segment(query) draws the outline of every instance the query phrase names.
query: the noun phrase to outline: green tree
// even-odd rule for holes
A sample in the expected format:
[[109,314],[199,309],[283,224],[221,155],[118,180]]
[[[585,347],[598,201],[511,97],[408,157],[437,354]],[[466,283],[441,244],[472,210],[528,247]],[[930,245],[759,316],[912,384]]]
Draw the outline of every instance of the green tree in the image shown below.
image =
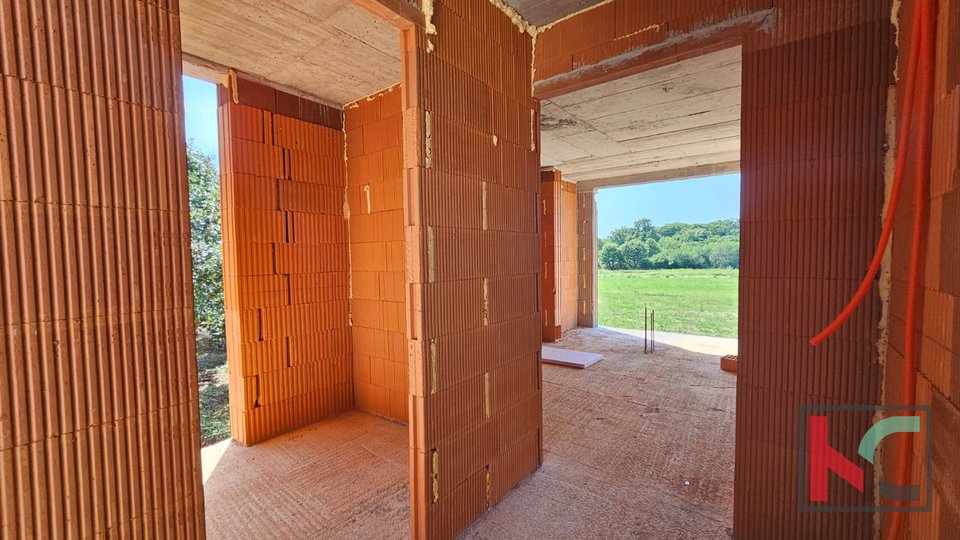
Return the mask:
[[612,269],[699,268],[735,268],[739,266],[739,239],[740,225],[737,219],[719,220],[704,224],[670,223],[658,228],[648,219],[639,219],[632,226],[615,229],[607,238],[600,240],[600,261],[603,268]]
[[221,226],[220,187],[218,169],[212,158],[200,151],[190,142],[187,146],[187,165],[190,209],[191,245],[193,264],[194,300],[198,350],[222,349],[225,345]]
[[600,267],[605,269],[616,270],[628,268],[625,263],[622,251],[620,250],[619,246],[612,242],[607,242],[599,252],[598,257]]

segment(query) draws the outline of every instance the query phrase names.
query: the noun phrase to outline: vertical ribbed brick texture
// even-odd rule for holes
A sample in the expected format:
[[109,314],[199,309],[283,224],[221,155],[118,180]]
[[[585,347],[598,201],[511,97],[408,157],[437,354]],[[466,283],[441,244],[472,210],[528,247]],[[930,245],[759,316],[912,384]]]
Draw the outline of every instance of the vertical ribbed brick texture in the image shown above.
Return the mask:
[[200,460],[188,207],[183,122],[178,6],[175,1],[84,2],[0,0],[0,234],[2,294],[0,353],[0,538],[119,537],[203,537],[204,531]]
[[407,420],[409,392],[406,329],[405,276],[403,203],[402,120],[401,91],[399,85],[346,106],[344,112],[346,135],[348,197],[350,212],[351,292],[355,404],[360,409],[402,421]]
[[[871,513],[798,513],[797,490],[797,414],[799,405],[879,403],[880,373],[877,349],[880,300],[875,289],[842,330],[817,349],[807,343],[843,306],[857,286],[876,243],[883,201],[887,89],[893,83],[894,31],[890,20],[891,2],[858,0],[801,2],[746,0],[723,2],[640,2],[616,0],[560,23],[537,37],[537,76],[551,92],[575,89],[587,75],[601,81],[604,74],[580,69],[610,59],[641,58],[638,70],[679,61],[718,47],[743,43],[742,150],[742,233],[734,534],[739,538],[814,537],[869,538],[874,533]],[[851,456],[870,422],[866,415],[833,425],[835,446]],[[872,483],[864,496],[837,483],[831,483],[831,498],[866,505],[872,503]],[[742,25],[743,20],[766,21],[758,26]]]
[[539,197],[539,104],[531,97],[531,37],[521,32],[490,2],[472,0],[440,0],[434,3],[435,36],[415,28],[403,34],[404,145],[406,237],[410,322],[409,333],[411,396],[410,414],[412,535],[416,538],[449,538],[464,528],[540,465],[542,418],[539,351],[541,343]]
[[559,221],[560,240],[559,245],[558,283],[559,299],[559,322],[563,332],[578,326],[578,282],[579,266],[578,257],[579,247],[578,222],[578,201],[576,183],[561,181],[560,186]]
[[541,204],[541,288],[542,338],[544,342],[555,342],[561,337],[560,308],[560,288],[562,284],[560,277],[561,249],[561,235],[560,206],[562,202],[561,189],[561,173],[558,169],[541,170],[541,184],[540,188]]
[[232,437],[243,444],[252,444],[353,407],[352,347],[349,320],[349,270],[347,228],[344,207],[346,185],[341,111],[239,78],[235,104],[232,89],[219,86],[225,307]]
[[562,172],[556,169],[541,170],[541,258],[541,305],[543,324],[543,340],[549,342],[557,341],[563,332],[577,326],[579,301],[578,274],[579,263],[578,206],[576,184],[562,180]]
[[595,191],[577,192],[576,220],[577,250],[577,300],[576,325],[584,327],[596,327],[598,318],[597,305],[598,252],[597,223],[597,216],[595,200]]
[[[960,467],[956,458],[957,444],[960,439],[960,269],[960,129],[960,56],[960,0],[940,0],[934,88],[934,115],[929,193],[926,256],[916,339],[918,366],[917,403],[931,405],[933,450],[932,460],[933,512],[907,514],[904,538],[948,538],[960,529]],[[915,169],[908,167],[892,245],[889,339],[885,369],[885,403],[902,404],[905,312],[912,241],[911,232],[915,208],[914,201]],[[915,1],[906,1],[902,6],[899,41],[901,77],[897,95],[903,96],[905,60],[915,42],[910,27]],[[912,480],[916,484],[924,474],[923,437],[914,440]],[[885,477],[895,476],[897,452],[884,453]]]

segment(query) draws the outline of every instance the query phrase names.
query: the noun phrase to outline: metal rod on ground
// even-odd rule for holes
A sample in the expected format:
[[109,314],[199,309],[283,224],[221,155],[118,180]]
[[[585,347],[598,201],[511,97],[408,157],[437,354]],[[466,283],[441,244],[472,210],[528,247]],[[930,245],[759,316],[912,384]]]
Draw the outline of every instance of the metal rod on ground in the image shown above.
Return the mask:
[[644,309],[644,354],[648,353],[648,343],[647,339],[648,329],[648,317],[647,306]]
[[655,336],[655,310],[651,310],[651,342],[650,351],[655,353],[655,343],[656,345]]

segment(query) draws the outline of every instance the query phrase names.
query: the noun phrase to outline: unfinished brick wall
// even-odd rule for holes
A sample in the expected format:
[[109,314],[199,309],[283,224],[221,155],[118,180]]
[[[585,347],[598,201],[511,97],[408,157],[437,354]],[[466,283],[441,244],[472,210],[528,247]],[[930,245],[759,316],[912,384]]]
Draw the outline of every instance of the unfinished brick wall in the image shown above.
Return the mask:
[[578,239],[577,227],[578,209],[576,183],[562,181],[560,195],[560,239],[559,278],[558,286],[559,292],[559,323],[564,331],[577,327],[578,315]]
[[562,330],[560,320],[560,245],[561,235],[560,206],[562,201],[561,190],[561,172],[556,169],[541,170],[541,183],[540,187],[541,205],[541,288],[542,338],[544,342],[556,342],[561,336]]
[[414,28],[403,32],[404,153],[410,323],[411,403],[410,416],[412,537],[453,537],[540,465],[542,427],[539,353],[542,325],[539,310],[540,235],[539,226],[538,104],[530,94],[531,36],[521,33],[494,4],[472,0],[439,0],[433,3],[433,36]]
[[[537,36],[535,95],[545,98],[737,44],[743,44],[742,149],[742,234],[734,534],[739,538],[821,536],[872,537],[873,523],[871,514],[799,513],[797,495],[797,410],[803,404],[878,404],[881,373],[876,349],[881,304],[876,289],[839,333],[816,349],[807,343],[843,306],[857,286],[877,240],[883,197],[887,90],[893,79],[894,39],[890,1],[818,1],[640,2],[616,0],[561,22]],[[870,418],[838,426],[838,447],[852,456]],[[865,505],[873,503],[872,484],[865,495],[833,493]]]
[[[957,246],[960,235],[960,57],[955,53],[960,47],[960,1],[940,0],[939,5],[936,51],[937,58],[934,86],[934,115],[926,240],[926,258],[916,339],[918,368],[917,404],[931,405],[933,512],[907,514],[904,538],[945,538],[960,528],[960,494],[957,490],[960,468],[956,459],[956,445],[960,438],[960,271],[960,251]],[[885,368],[884,401],[889,404],[902,404],[905,311],[912,241],[916,171],[908,166],[892,244],[889,337]],[[910,28],[915,2],[905,1],[900,14],[900,82],[897,94],[902,100],[905,63],[914,43]],[[924,474],[924,439],[918,436],[914,441],[912,481],[918,483]],[[898,452],[884,452],[884,477],[896,478]]]
[[232,437],[247,446],[353,406],[352,347],[349,320],[349,270],[347,228],[344,212],[345,173],[341,111],[239,77],[236,89],[219,86],[219,104],[225,305]]
[[598,323],[597,302],[598,253],[597,218],[595,200],[595,191],[577,192],[577,226],[577,318],[576,325],[584,327],[596,327]]
[[402,117],[400,86],[395,87],[347,105],[344,111],[346,134],[348,196],[350,212],[351,292],[355,405],[360,409],[401,421],[407,420],[409,393],[406,330],[407,313],[406,309],[403,206]]
[[181,58],[176,3],[135,0],[106,7],[85,2],[0,1],[0,274],[2,298],[0,352],[0,538],[204,536],[188,206],[180,74]]

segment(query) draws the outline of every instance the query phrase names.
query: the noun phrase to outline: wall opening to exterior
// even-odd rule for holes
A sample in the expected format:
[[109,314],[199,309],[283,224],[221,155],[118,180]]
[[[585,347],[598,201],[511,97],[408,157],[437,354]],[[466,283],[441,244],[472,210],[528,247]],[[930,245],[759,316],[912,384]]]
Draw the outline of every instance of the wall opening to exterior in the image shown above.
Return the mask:
[[720,176],[600,189],[596,195],[598,220],[598,322],[600,326],[634,330],[650,329],[655,322],[657,331],[685,335],[737,339],[738,283],[740,252],[740,189],[739,175]]
[[221,195],[219,171],[219,132],[217,116],[217,92],[215,84],[202,80],[183,76],[188,191],[190,208],[190,234],[192,257],[193,296],[197,359],[201,447],[205,447],[230,437],[230,420],[225,323],[221,204]]
[[[628,373],[650,388],[646,395],[648,409],[642,413],[625,413],[628,422],[660,422],[686,407],[711,417],[715,438],[680,437],[672,456],[680,463],[702,456],[720,469],[706,485],[699,480],[683,480],[686,497],[706,504],[707,511],[727,527],[733,527],[733,437],[736,420],[736,376],[721,372],[721,356],[738,354],[740,219],[741,48],[736,45],[544,99],[541,107],[542,172],[544,341],[553,341],[566,332],[564,295],[575,294],[573,326],[605,328],[575,331],[557,345],[609,355],[611,363],[604,368],[621,377]],[[736,359],[728,358],[723,365],[735,371]],[[630,362],[623,364],[623,349],[630,350]],[[647,440],[651,452],[663,442]],[[549,307],[555,306],[556,316],[551,320]],[[679,403],[672,401],[679,391],[683,396]],[[651,479],[660,475],[651,468]]]

